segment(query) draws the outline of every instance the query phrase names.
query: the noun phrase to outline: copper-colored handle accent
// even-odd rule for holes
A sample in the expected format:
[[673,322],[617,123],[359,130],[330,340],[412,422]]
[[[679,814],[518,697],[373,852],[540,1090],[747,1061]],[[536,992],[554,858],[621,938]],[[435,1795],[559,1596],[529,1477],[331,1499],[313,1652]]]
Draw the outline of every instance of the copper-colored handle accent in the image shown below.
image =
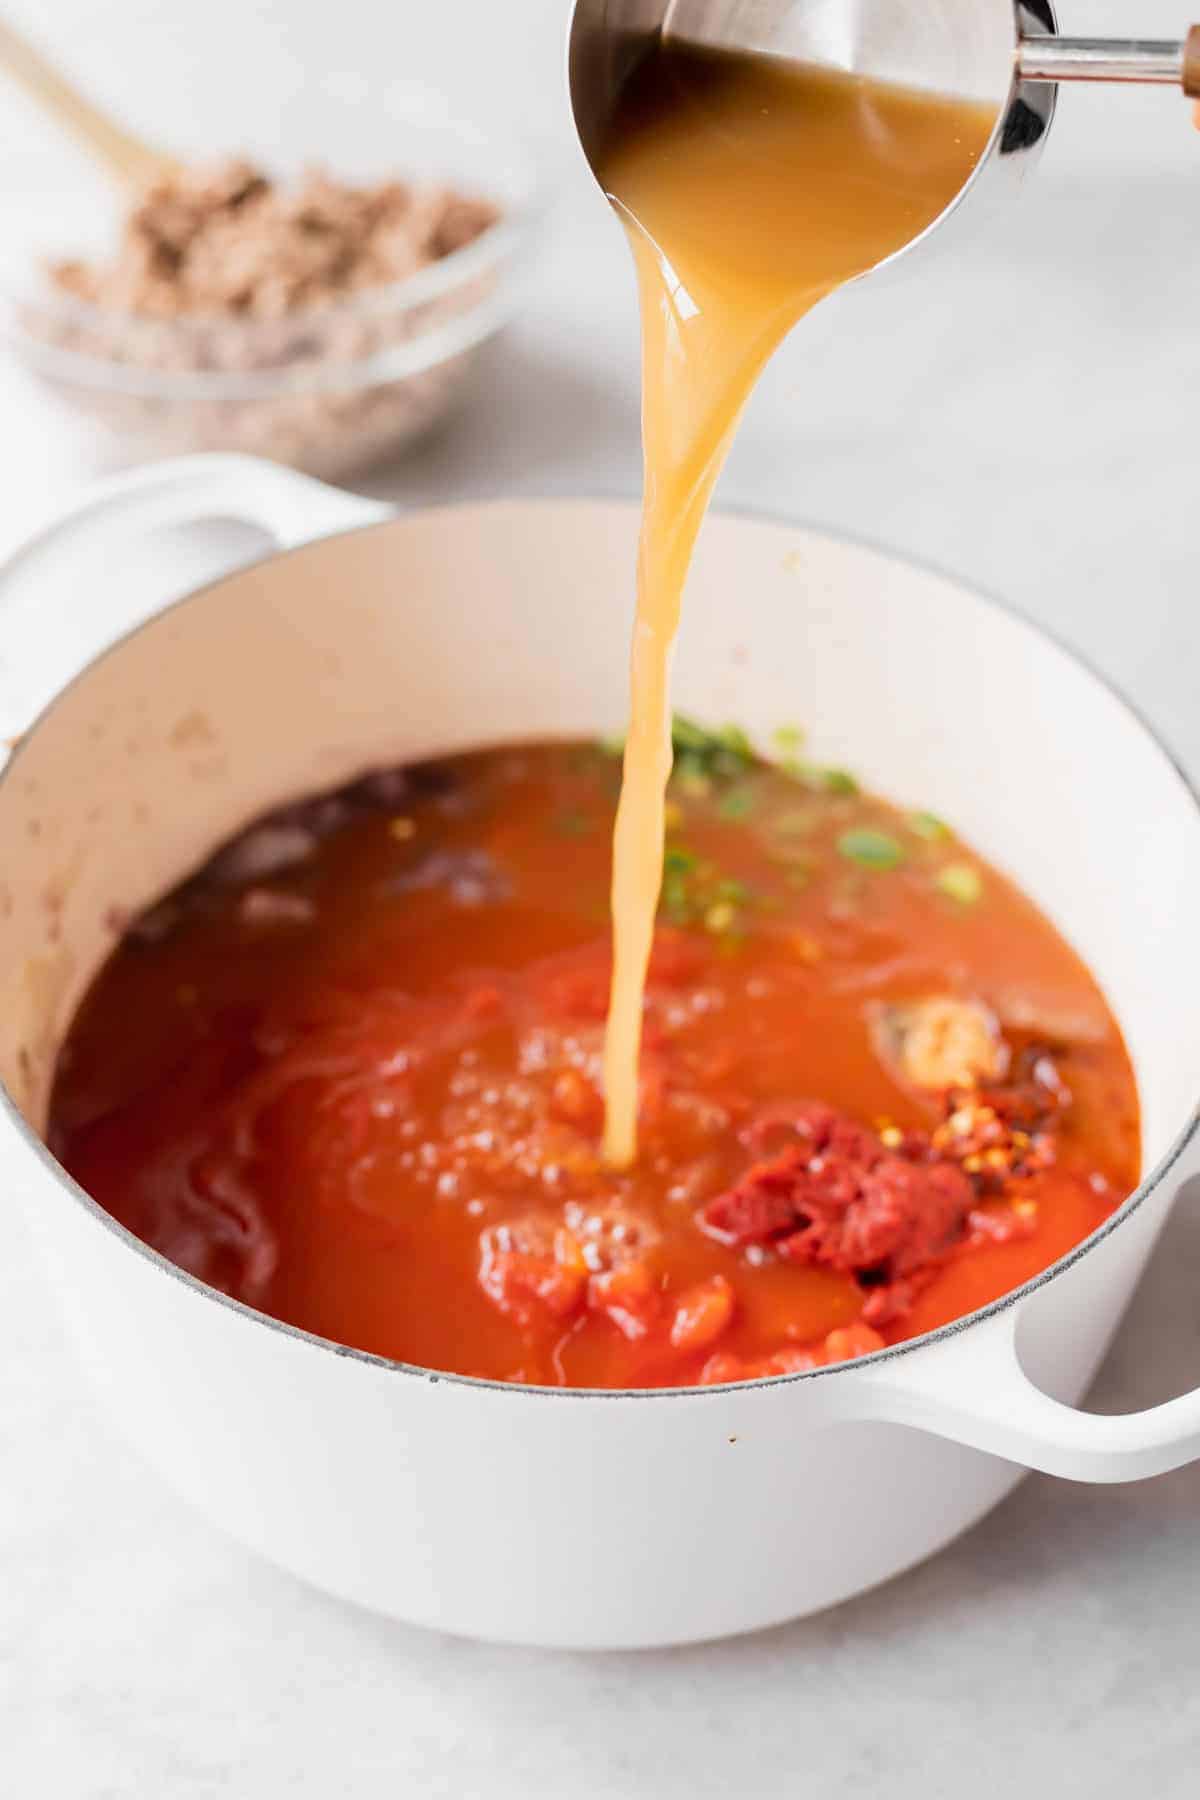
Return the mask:
[[1194,25],[1190,30],[1184,45],[1183,68],[1183,88],[1185,95],[1195,99],[1200,99],[1200,25]]

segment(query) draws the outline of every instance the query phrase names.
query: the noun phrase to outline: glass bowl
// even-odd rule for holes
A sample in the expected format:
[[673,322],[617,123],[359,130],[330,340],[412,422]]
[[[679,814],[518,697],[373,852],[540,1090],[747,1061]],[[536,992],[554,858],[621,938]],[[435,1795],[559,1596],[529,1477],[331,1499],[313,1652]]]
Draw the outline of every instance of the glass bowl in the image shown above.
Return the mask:
[[84,196],[85,185],[28,207],[30,225],[0,271],[0,339],[50,398],[101,424],[137,456],[207,449],[239,450],[266,456],[318,475],[340,477],[402,447],[441,420],[463,392],[478,347],[501,327],[517,305],[530,267],[544,208],[532,157],[525,149],[448,118],[421,97],[388,108],[385,157],[333,123],[303,160],[245,146],[245,151],[282,181],[314,165],[353,182],[397,178],[449,186],[497,205],[500,217],[475,240],[403,280],[275,319],[230,317],[159,319],[97,308],[60,290],[43,271],[49,257],[103,255],[115,242],[120,220],[119,197]]

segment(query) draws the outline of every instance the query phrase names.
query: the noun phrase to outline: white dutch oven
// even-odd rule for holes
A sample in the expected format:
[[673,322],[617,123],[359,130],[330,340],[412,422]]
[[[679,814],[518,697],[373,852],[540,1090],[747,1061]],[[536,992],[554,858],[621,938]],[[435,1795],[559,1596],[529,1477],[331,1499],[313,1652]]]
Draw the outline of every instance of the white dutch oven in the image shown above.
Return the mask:
[[83,987],[109,948],[113,918],[147,903],[253,813],[372,765],[506,739],[602,732],[621,725],[635,516],[629,505],[489,502],[399,518],[263,463],[193,458],[108,485],[16,558],[2,581],[8,651],[20,664],[26,619],[57,598],[83,620],[89,584],[119,580],[121,539],[163,522],[232,515],[266,525],[285,551],[221,580],[149,621],[88,665],[29,728],[0,781],[0,1069],[7,1093],[0,1130],[6,1178],[22,1190],[86,1362],[128,1436],[175,1487],[236,1536],[317,1585],[395,1616],[471,1635],[553,1646],[652,1646],[747,1630],[831,1604],[931,1554],[998,1502],[1029,1466],[1092,1482],[1146,1477],[1200,1455],[1200,1393],[1128,1418],[1076,1411],[1193,1156],[1200,1049],[1200,813],[1183,776],[1118,697],[1043,635],[941,577],[788,525],[716,516],[702,537],[676,670],[679,705],[704,718],[810,723],[822,756],[854,767],[883,792],[946,814],[1046,908],[1097,971],[1125,1029],[1141,1083],[1146,1149],[1144,1184],[1110,1224],[1040,1281],[951,1329],[864,1362],[732,1389],[618,1395],[514,1388],[400,1367],[311,1338],[211,1292],[129,1237],[73,1184],[38,1140],[55,1051]]

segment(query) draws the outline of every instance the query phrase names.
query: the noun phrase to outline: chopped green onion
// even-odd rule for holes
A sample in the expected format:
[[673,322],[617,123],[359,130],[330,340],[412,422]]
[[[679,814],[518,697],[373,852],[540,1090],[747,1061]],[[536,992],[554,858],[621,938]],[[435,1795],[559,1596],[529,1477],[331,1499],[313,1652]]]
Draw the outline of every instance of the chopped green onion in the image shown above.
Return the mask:
[[710,735],[704,728],[684,715],[675,713],[672,722],[672,742],[677,752],[691,750],[702,754],[711,749],[712,741]]
[[664,856],[664,871],[669,874],[685,874],[693,872],[698,864],[695,854],[679,846],[668,846]]
[[676,768],[675,777],[681,790],[691,798],[704,798],[711,794],[712,782],[698,758],[686,757],[681,759]]
[[754,761],[754,750],[751,741],[743,728],[730,724],[719,729],[714,735],[722,749],[747,762]]
[[781,757],[794,757],[803,746],[805,735],[800,728],[792,726],[779,726],[772,734],[772,742]]
[[718,900],[739,905],[747,904],[751,898],[750,890],[745,883],[734,878],[725,878],[718,883],[715,892]]
[[753,811],[755,797],[749,788],[742,787],[731,790],[722,797],[717,807],[718,815],[724,820],[734,822],[745,818]]
[[857,795],[859,791],[859,784],[853,775],[842,769],[829,767],[818,771],[818,778],[825,791],[831,794],[849,796]]
[[941,840],[951,835],[949,828],[940,818],[928,811],[915,811],[908,814],[906,820],[909,829],[916,835],[927,841],[933,842]]
[[847,859],[873,869],[883,871],[895,868],[904,860],[904,850],[897,840],[882,832],[865,828],[848,831],[840,836],[837,842],[838,852]]
[[682,925],[689,923],[693,915],[693,909],[689,895],[686,880],[683,875],[671,873],[665,876],[662,886],[660,903],[663,911],[673,924]]
[[964,906],[969,906],[978,902],[983,894],[983,880],[977,868],[967,863],[948,864],[940,870],[935,878],[937,888],[949,898]]
[[806,786],[815,792],[847,796],[856,795],[860,790],[856,778],[846,770],[834,767],[826,767],[788,755],[780,758],[777,767],[790,778]]
[[721,747],[714,752],[707,765],[712,774],[724,780],[736,780],[744,774],[748,765],[747,760],[739,753]]
[[708,907],[704,916],[705,928],[714,935],[722,935],[730,931],[737,921],[737,909],[731,901],[720,901]]
[[699,774],[735,778],[754,762],[754,751],[747,734],[737,726],[729,725],[714,731],[709,731],[685,715],[675,714],[672,723],[672,745],[679,769],[686,763]]

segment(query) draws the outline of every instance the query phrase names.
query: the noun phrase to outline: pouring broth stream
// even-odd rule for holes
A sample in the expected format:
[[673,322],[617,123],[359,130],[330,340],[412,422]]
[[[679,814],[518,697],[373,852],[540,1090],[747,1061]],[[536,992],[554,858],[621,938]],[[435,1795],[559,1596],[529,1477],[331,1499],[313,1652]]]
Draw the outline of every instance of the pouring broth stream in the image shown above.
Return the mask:
[[797,321],[821,300],[911,241],[942,213],[967,181],[994,130],[995,109],[875,83],[857,76],[661,43],[637,68],[618,101],[600,158],[602,180],[628,231],[637,271],[642,321],[644,493],[631,673],[630,718],[615,835],[612,886],[614,963],[604,1059],[606,1161],[627,1168],[636,1155],[639,1052],[645,982],[662,877],[665,789],[671,766],[669,665],[688,567],[707,504],[744,406],[766,362]]

